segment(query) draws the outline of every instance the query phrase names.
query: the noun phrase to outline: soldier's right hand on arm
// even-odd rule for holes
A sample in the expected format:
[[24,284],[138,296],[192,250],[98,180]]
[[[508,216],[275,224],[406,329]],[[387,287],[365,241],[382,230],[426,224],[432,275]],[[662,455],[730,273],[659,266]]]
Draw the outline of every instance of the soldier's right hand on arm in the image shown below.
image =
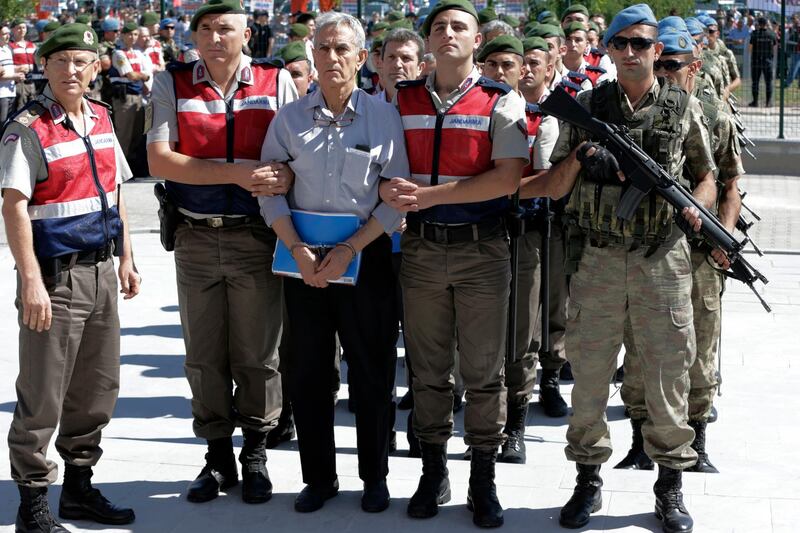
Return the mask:
[[379,192],[381,200],[391,207],[401,212],[417,211],[419,207],[415,193],[419,187],[414,183],[403,178],[393,178],[390,180],[383,180],[379,187]]
[[28,280],[23,280],[21,288],[21,297],[23,308],[23,324],[28,326],[32,330],[39,332],[50,330],[52,319],[52,310],[49,295],[41,278],[39,277],[34,277]]
[[318,256],[309,248],[305,246],[299,246],[292,249],[292,254],[297,264],[303,280],[307,285],[322,288],[327,287],[327,282],[320,283],[317,279],[317,269],[320,263]]
[[602,183],[615,183],[617,179],[624,182],[625,178],[614,155],[607,149],[595,143],[590,142],[586,142],[576,151],[576,159],[580,162],[583,169],[592,181]]

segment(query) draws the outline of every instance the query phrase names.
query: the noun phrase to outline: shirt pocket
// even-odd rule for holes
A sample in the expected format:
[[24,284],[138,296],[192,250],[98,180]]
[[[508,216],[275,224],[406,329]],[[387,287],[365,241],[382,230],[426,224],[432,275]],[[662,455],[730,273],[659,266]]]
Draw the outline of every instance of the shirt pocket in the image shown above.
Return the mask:
[[347,147],[345,151],[343,166],[340,181],[342,186],[347,192],[352,194],[354,199],[359,200],[370,190],[369,174],[372,161],[372,157],[370,153],[357,149]]

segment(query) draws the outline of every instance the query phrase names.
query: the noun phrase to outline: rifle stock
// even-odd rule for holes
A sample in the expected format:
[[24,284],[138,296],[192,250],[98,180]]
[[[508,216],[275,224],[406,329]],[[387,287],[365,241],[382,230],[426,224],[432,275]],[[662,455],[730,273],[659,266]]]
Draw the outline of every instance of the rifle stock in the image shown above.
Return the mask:
[[642,198],[651,192],[655,192],[671,204],[680,217],[684,208],[696,208],[702,221],[700,233],[713,248],[719,248],[726,253],[731,264],[730,271],[722,271],[725,275],[743,282],[751,289],[767,311],[772,310],[754,287],[756,280],[767,284],[767,279],[744,259],[741,253],[746,243],[741,243],[724,227],[720,221],[701,204],[674,178],[636,144],[623,127],[602,122],[591,116],[590,112],[581,105],[561,88],[556,88],[540,106],[544,112],[587,132],[601,143],[616,157],[628,183],[627,189],[622,193],[616,214],[622,220],[631,220]]

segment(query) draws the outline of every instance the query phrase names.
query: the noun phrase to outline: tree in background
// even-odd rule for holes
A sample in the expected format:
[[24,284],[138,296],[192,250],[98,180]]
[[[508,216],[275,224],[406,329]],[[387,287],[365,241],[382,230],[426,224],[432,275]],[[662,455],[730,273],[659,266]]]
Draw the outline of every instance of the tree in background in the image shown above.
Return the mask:
[[15,18],[20,17],[27,17],[33,14],[34,8],[32,0],[0,0],[0,19],[9,22]]

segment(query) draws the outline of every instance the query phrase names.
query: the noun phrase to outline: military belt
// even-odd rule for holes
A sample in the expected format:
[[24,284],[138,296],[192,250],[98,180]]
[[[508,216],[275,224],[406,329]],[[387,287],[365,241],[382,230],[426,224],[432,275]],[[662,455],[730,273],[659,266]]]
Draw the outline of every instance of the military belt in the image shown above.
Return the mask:
[[503,220],[499,219],[493,219],[471,224],[450,225],[426,222],[417,220],[407,219],[407,230],[429,241],[439,244],[454,244],[479,241],[488,238],[505,236],[506,232]]
[[234,217],[226,216],[199,218],[201,219],[184,216],[184,221],[191,226],[197,225],[215,229],[224,228],[232,228],[248,224],[256,224],[265,225],[263,218],[259,216],[248,216]]

